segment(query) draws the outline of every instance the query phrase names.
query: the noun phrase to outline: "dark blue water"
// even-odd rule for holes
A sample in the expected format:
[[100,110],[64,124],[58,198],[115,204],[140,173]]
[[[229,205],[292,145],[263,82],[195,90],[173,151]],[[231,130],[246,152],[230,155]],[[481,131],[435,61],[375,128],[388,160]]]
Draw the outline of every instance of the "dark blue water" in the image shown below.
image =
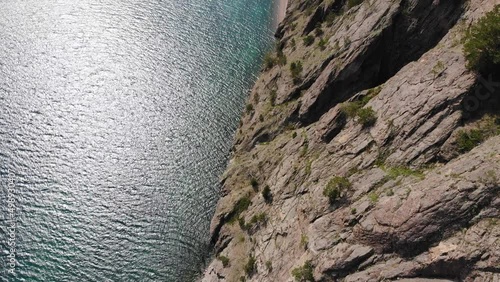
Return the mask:
[[[189,281],[201,266],[207,251],[209,222],[217,200],[218,178],[224,169],[232,139],[248,89],[254,80],[263,53],[271,44],[272,1],[266,0],[191,0],[187,1],[79,0],[0,0],[0,281]],[[9,262],[13,254],[16,262],[14,268]]]

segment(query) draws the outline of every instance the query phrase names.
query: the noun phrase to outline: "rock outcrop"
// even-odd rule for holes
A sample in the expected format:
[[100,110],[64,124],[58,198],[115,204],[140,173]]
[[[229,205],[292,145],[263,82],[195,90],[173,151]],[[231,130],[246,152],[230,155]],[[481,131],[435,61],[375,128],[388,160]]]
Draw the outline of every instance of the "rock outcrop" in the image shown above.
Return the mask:
[[[222,193],[211,226],[214,257],[200,281],[406,281],[410,282],[471,281],[500,281],[500,135],[500,81],[498,72],[484,78],[467,69],[462,44],[467,28],[500,3],[496,0],[443,1],[435,0],[370,0],[360,1],[322,0],[290,0],[286,18],[276,32],[278,42],[273,61],[266,65],[250,94],[247,110],[236,135],[231,160],[222,179]],[[467,131],[474,129],[487,132],[483,141],[471,150],[460,145]]]

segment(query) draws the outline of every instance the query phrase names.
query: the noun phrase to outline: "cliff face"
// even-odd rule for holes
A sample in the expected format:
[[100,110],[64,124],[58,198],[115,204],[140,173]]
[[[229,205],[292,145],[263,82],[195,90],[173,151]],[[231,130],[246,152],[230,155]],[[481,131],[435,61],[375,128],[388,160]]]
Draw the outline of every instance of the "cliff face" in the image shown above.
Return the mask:
[[[428,281],[423,278],[438,278],[442,281],[500,281],[500,227],[499,223],[500,151],[499,101],[500,80],[497,73],[484,77],[467,70],[462,45],[467,28],[500,3],[496,0],[442,1],[438,0],[315,0],[290,0],[287,15],[276,33],[278,40],[276,51],[266,59],[266,65],[249,96],[247,109],[235,138],[233,155],[223,179],[222,195],[212,222],[211,231],[216,257],[205,270],[202,281],[390,281]],[[467,145],[473,132],[481,132],[485,140],[471,150]]]

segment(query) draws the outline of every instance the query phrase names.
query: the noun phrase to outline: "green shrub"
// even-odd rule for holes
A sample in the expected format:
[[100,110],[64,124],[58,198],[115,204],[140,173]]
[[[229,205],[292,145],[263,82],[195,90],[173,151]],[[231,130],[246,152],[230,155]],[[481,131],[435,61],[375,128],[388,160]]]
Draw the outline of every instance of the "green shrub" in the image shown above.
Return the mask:
[[379,197],[379,195],[374,192],[372,192],[368,195],[368,199],[369,198],[371,202],[376,203],[378,201]]
[[308,243],[309,243],[309,239],[307,235],[303,234],[301,236],[300,246],[305,249],[307,249]]
[[465,37],[464,50],[465,56],[468,62],[468,68],[482,72],[486,72],[496,69],[500,63],[500,5],[496,5],[492,12],[488,13],[469,29]]
[[244,217],[239,217],[238,220],[239,228],[240,226],[241,230],[245,231],[249,229],[251,227],[247,224],[246,223]]
[[257,190],[259,185],[257,179],[253,178],[251,178],[250,183],[253,189]]
[[252,104],[247,104],[246,107],[246,112],[249,113],[253,111],[253,109],[254,109]]
[[291,75],[294,81],[294,83],[296,83],[300,81],[300,77],[302,73],[303,69],[301,61],[296,61],[291,63],[290,68]]
[[265,264],[268,271],[271,272],[273,270],[272,263],[271,261],[266,261],[266,264]]
[[326,49],[326,45],[328,41],[322,38],[318,43],[318,47],[322,50],[325,50]]
[[229,266],[230,262],[229,258],[226,257],[222,255],[220,255],[216,258],[221,261],[224,268],[228,266]]
[[256,259],[251,254],[249,258],[249,259],[245,265],[244,268],[245,273],[249,276],[250,276],[255,272],[256,268]]
[[329,203],[332,204],[340,197],[344,189],[345,190],[351,188],[351,184],[347,178],[343,177],[336,176],[330,180],[326,186],[323,191],[323,195],[327,197],[329,199]]
[[362,3],[364,1],[362,0],[348,0],[347,4],[348,8],[349,9]]
[[270,187],[267,184],[262,191],[262,195],[266,203],[271,203],[272,201],[272,196]]
[[328,26],[332,26],[333,24],[333,23],[337,17],[338,16],[337,13],[333,12],[331,12],[326,16],[325,21],[327,25]]
[[231,223],[238,219],[238,218],[241,213],[248,209],[248,208],[251,204],[251,201],[248,195],[241,198],[241,199],[237,201],[231,213],[231,215],[227,222]]
[[297,132],[294,131],[292,134],[292,138],[296,138],[297,136]]
[[309,46],[313,44],[315,39],[314,36],[310,35],[303,37],[303,42],[305,46]]
[[292,270],[292,275],[296,281],[300,282],[305,281],[309,281],[313,282],[315,281],[313,275],[313,267],[310,261],[308,261],[301,267],[299,267]]
[[286,65],[287,63],[287,59],[285,55],[281,52],[281,54],[280,52],[277,58],[277,63],[282,66]]
[[473,130],[465,131],[463,130],[458,133],[457,142],[458,148],[461,153],[463,153],[467,152],[471,150],[478,145],[483,141],[484,141],[484,137],[483,132],[477,129],[471,129]]
[[271,69],[276,63],[276,58],[275,58],[270,54],[272,53],[267,53],[264,58],[264,65],[265,69]]
[[253,225],[260,224],[264,224],[266,223],[268,218],[266,213],[264,212],[258,214],[253,216],[250,221],[250,224]]
[[366,107],[368,108],[363,108],[359,110],[357,114],[358,118],[358,122],[364,126],[362,127],[366,127],[374,125],[377,119],[375,112],[371,107]]
[[388,178],[393,180],[399,177],[400,176],[406,176],[404,177],[410,176],[414,176],[423,179],[424,175],[422,171],[420,170],[414,170],[408,167],[404,166],[397,166],[395,167],[390,167],[387,172],[388,174]]

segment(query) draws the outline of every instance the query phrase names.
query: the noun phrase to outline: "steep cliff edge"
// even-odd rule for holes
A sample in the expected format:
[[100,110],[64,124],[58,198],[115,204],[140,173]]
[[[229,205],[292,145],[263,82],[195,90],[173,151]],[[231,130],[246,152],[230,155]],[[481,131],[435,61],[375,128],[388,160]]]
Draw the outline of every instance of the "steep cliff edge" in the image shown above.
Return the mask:
[[494,72],[481,76],[467,69],[463,49],[463,39],[467,29],[500,3],[496,0],[443,1],[435,0],[290,0],[286,19],[278,27],[276,51],[266,57],[265,66],[248,99],[248,105],[235,139],[232,158],[222,181],[222,195],[210,228],[216,256],[205,271],[201,281],[390,281],[405,278],[401,281],[500,281],[500,135],[500,74]]

